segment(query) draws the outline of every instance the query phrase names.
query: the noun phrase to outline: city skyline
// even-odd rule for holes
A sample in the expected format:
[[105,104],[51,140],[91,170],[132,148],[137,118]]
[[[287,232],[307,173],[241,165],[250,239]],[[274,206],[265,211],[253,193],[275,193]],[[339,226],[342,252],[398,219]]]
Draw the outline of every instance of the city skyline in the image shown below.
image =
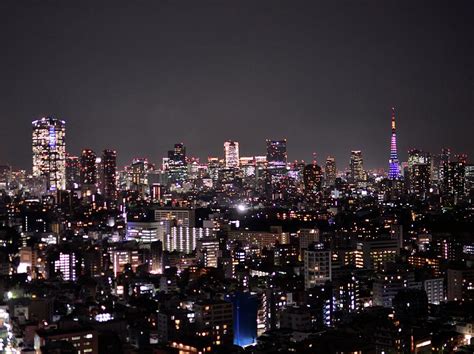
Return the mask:
[[[143,154],[155,162],[175,141],[183,141],[190,149],[189,154],[203,158],[221,151],[222,142],[229,139],[240,142],[242,156],[259,154],[266,138],[288,138],[289,159],[310,161],[315,151],[319,161],[330,155],[347,164],[350,151],[355,149],[364,151],[367,168],[385,167],[387,159],[387,117],[391,106],[397,107],[400,161],[404,161],[410,148],[438,151],[444,146],[473,155],[471,135],[473,113],[472,96],[473,59],[471,2],[459,2],[453,6],[431,1],[429,8],[422,3],[347,4],[344,10],[336,5],[303,2],[296,7],[286,2],[263,2],[259,5],[249,2],[220,4],[204,1],[197,5],[189,2],[167,3],[158,1],[129,9],[123,4],[107,10],[99,5],[79,5],[75,8],[53,3],[41,6],[2,2],[2,33],[12,33],[3,38],[10,55],[2,57],[0,63],[6,70],[0,89],[5,124],[0,145],[0,161],[21,169],[30,166],[30,152],[27,132],[32,119],[50,114],[68,121],[68,149],[76,155],[86,146],[98,151],[109,146],[119,151],[119,166]],[[132,18],[124,25],[116,18]],[[351,33],[351,43],[345,39]]]
[[[352,152],[357,151],[361,151],[364,156],[364,160],[365,168],[369,170],[376,170],[381,169],[388,173],[391,164],[398,165],[398,177],[396,179],[400,177],[401,164],[408,161],[410,152],[413,148],[409,149],[406,153],[407,159],[405,160],[397,158],[392,163],[393,145],[393,139],[395,139],[395,156],[397,156],[397,143],[394,125],[395,119],[395,108],[391,107],[391,134],[388,164],[385,166],[367,166],[367,160],[366,153],[361,150],[353,150],[348,151],[347,160],[347,164],[344,163],[344,158],[339,164],[343,168],[339,171],[350,170]],[[237,156],[244,157],[252,157],[265,155],[265,149],[255,154],[239,154],[239,141],[227,140],[223,142],[224,146],[224,153],[210,153],[203,157],[201,156],[187,155],[201,159],[201,163],[207,163],[208,158],[212,158],[216,157],[226,162],[226,144],[231,143],[237,144]],[[140,154],[127,161],[122,160],[119,153],[117,167],[123,168],[127,166],[135,160],[145,158],[155,165],[159,168],[163,162],[163,159],[167,156],[166,151],[156,158]],[[312,160],[298,159],[288,160],[288,162],[296,161],[302,161],[307,163],[316,162],[320,165],[328,158],[334,157],[330,154],[325,157],[320,155],[316,152],[312,152]],[[100,147],[96,150],[85,145],[78,153],[72,152],[66,149],[66,154],[73,157],[79,157],[85,148],[94,151],[100,151],[110,149],[114,149],[106,146]],[[67,122],[54,116],[47,116],[33,120],[33,131],[36,123],[46,120],[55,120],[62,123],[64,130]],[[445,147],[459,154],[465,154],[465,152],[461,152],[442,145],[439,151],[429,151],[433,153],[441,152]],[[19,168],[13,164],[9,164],[14,168]],[[185,143],[181,142],[185,147],[189,147]],[[28,171],[32,168],[25,168]],[[68,139],[63,137],[63,141]],[[284,139],[286,143],[288,139]],[[33,163],[33,171],[34,169],[34,161]],[[266,139],[267,143],[270,140]],[[393,179],[390,175],[389,178]]]

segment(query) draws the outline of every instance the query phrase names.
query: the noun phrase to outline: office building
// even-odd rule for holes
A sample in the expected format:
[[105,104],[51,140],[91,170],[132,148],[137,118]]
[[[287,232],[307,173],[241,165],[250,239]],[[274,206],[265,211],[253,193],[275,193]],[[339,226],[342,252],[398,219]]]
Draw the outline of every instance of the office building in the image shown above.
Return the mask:
[[354,183],[361,182],[366,180],[366,174],[364,169],[363,162],[362,152],[359,150],[353,150],[352,152],[351,150],[350,167],[350,172],[351,182]]
[[71,252],[66,253],[60,252],[57,260],[54,261],[54,270],[56,274],[60,275],[63,280],[68,281],[77,281],[77,261],[75,253]]
[[186,149],[183,143],[179,143],[174,145],[174,149],[168,151],[168,159],[166,168],[168,175],[170,183],[175,184],[181,186],[187,179],[187,170]]
[[102,161],[101,190],[104,197],[107,201],[113,201],[117,199],[117,155],[115,150],[105,149],[102,154]]
[[226,141],[224,144],[224,149],[225,167],[228,168],[238,168],[239,166],[240,161],[239,156],[239,143],[234,141]]
[[78,189],[81,183],[81,164],[79,158],[76,156],[66,154],[66,188],[69,190],[73,190]]
[[400,250],[399,246],[399,240],[390,238],[385,239],[381,237],[380,239],[363,241],[360,247],[363,253],[363,260],[364,268],[369,269],[373,269],[378,271],[383,270],[386,264],[390,262],[395,262]]
[[243,347],[256,344],[257,334],[257,314],[258,300],[256,295],[251,295],[250,293],[242,292],[237,292],[228,296],[228,300],[232,303],[233,315],[233,332],[234,336],[233,340],[233,344]]
[[305,191],[306,194],[316,194],[320,192],[322,188],[322,170],[320,166],[314,163],[313,164],[309,164],[304,167],[303,172],[303,179]]
[[175,226],[194,227],[195,223],[195,210],[187,208],[176,208],[156,207],[154,210],[155,221],[167,223],[171,226]]
[[182,252],[187,254],[191,253],[195,250],[199,240],[205,238],[209,238],[213,236],[213,232],[211,228],[202,228],[183,226],[171,226],[171,232],[167,233],[164,238],[164,249],[171,252],[174,251]]
[[268,168],[272,174],[280,175],[286,173],[287,157],[287,139],[281,140],[266,140],[267,151],[266,158]]
[[334,186],[337,175],[336,161],[334,157],[329,156],[326,158],[325,169],[325,184],[327,187],[332,186]]
[[85,195],[89,195],[95,193],[97,189],[97,170],[96,161],[97,157],[95,153],[90,149],[83,149],[81,155],[80,161],[81,165],[81,174],[80,172],[81,180],[81,186],[82,190]]
[[136,192],[143,197],[149,192],[149,173],[155,168],[148,161],[148,159],[144,158],[134,158],[130,166],[127,167],[127,171],[129,176],[129,189]]
[[423,287],[427,295],[428,301],[429,304],[433,304],[438,305],[446,300],[445,293],[444,278],[431,278],[423,281]]
[[66,160],[65,125],[65,121],[50,117],[44,117],[40,119],[33,121],[32,145],[33,161],[33,176],[45,178],[47,190],[50,191],[64,190],[66,187]]
[[455,204],[464,198],[466,194],[466,160],[464,155],[458,155],[455,161],[449,162],[446,171],[445,169],[444,182],[445,192],[451,199]]

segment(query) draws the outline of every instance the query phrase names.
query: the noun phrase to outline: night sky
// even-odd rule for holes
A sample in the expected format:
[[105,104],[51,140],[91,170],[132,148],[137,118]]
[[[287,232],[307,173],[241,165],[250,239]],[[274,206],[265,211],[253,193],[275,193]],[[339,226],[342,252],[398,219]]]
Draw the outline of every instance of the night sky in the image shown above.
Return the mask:
[[107,148],[117,149],[120,166],[139,155],[158,163],[175,142],[185,142],[189,155],[202,157],[223,155],[223,140],[232,139],[240,142],[241,156],[265,154],[265,138],[287,138],[289,158],[310,160],[314,151],[322,162],[328,154],[335,155],[340,170],[348,165],[350,149],[362,149],[367,167],[387,167],[390,133],[390,108],[394,105],[398,111],[398,136],[400,159],[405,161],[407,149],[414,147],[436,152],[443,146],[474,156],[474,1],[296,1],[259,0],[245,1],[160,0],[112,1],[49,1],[1,0],[0,5],[0,116],[0,162],[31,170],[31,120],[50,114],[67,121],[67,150],[76,155],[86,146],[98,151]]

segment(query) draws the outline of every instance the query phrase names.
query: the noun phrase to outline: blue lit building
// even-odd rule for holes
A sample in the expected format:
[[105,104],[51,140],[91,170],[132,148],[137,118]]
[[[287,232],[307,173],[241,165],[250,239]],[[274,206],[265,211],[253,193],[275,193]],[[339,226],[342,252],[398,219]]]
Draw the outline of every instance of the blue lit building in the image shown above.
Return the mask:
[[257,336],[257,297],[249,293],[237,292],[228,296],[227,300],[233,304],[233,328],[234,338],[233,342],[234,344],[242,347],[255,344]]

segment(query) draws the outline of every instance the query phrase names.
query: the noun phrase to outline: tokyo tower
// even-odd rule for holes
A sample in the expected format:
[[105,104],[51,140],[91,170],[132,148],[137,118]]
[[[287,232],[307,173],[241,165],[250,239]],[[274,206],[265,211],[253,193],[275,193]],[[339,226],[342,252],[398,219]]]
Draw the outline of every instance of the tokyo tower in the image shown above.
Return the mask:
[[392,132],[391,136],[390,149],[389,170],[388,175],[389,180],[396,180],[400,178],[400,169],[397,150],[396,128],[395,117],[395,109],[396,108],[392,107],[391,128]]

